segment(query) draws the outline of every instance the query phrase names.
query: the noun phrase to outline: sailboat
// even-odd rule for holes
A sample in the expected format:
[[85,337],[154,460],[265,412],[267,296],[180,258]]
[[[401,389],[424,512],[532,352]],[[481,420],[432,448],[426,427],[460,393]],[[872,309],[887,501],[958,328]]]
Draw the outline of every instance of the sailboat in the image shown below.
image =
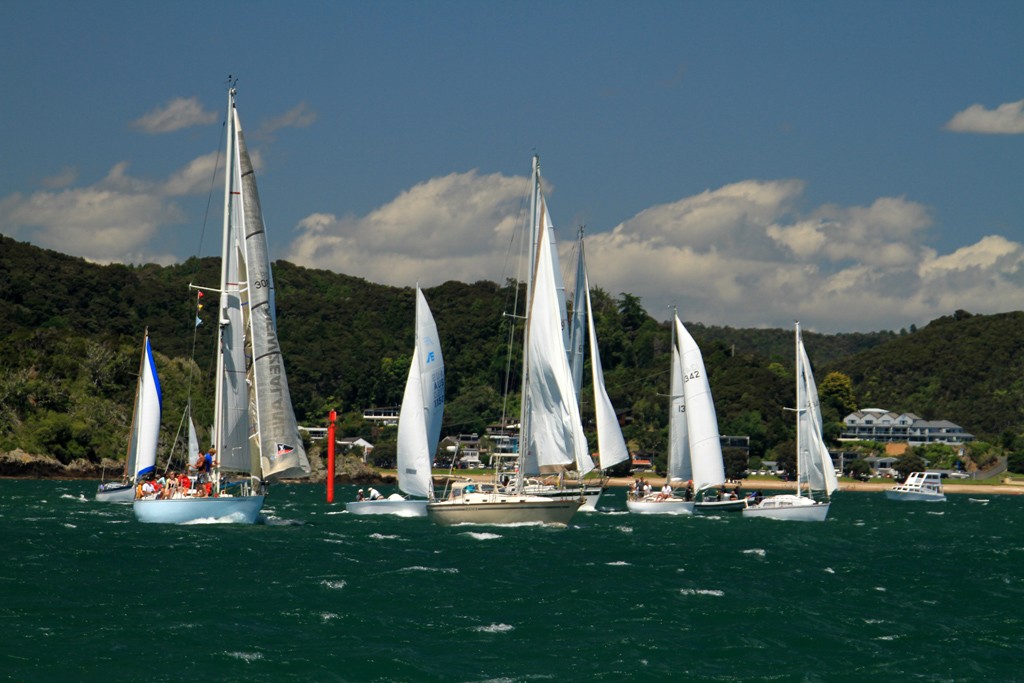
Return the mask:
[[149,340],[147,328],[144,337],[128,449],[122,481],[99,484],[95,499],[100,502],[112,502],[129,503],[134,500],[136,483],[155,470],[156,455],[161,417],[162,394]]
[[[675,314],[672,326],[672,357],[669,412],[669,453],[666,483],[673,493],[656,492],[646,495],[632,495],[627,498],[627,509],[631,512],[646,514],[693,514],[696,505],[689,492],[691,484],[698,497],[725,482],[725,475],[716,413],[700,348]],[[677,492],[683,486],[687,487],[686,496],[680,496]]]
[[561,472],[589,458],[567,355],[563,327],[565,299],[557,283],[557,255],[553,249],[550,220],[541,188],[539,158],[534,155],[531,206],[531,257],[526,292],[526,316],[524,336],[519,445],[513,481],[504,487],[499,483],[500,467],[495,466],[495,480],[487,484],[460,482],[453,484],[447,499],[427,503],[427,514],[436,523],[444,526],[463,523],[480,524],[534,523],[567,525],[582,503],[580,498],[550,498],[525,492],[525,478],[536,474]]
[[441,429],[445,396],[444,363],[435,322],[422,291],[416,286],[416,340],[406,384],[398,424],[397,451],[398,480],[400,490],[415,498],[406,498],[396,492],[387,498],[346,503],[346,511],[358,515],[385,514],[404,516],[426,516],[427,503],[434,498],[432,471],[433,458],[436,453]]
[[[594,397],[596,426],[600,469],[604,471],[630,458],[612,403],[606,389],[595,324],[586,261],[582,227],[578,241],[578,253],[573,315],[569,322],[568,355],[577,401],[580,397],[585,356],[584,349],[589,348],[591,360],[591,377]],[[584,502],[579,511],[595,511],[605,487],[606,475],[595,481],[588,481],[583,478],[595,469],[593,459],[587,454],[576,462],[575,480],[565,481],[565,474],[561,474],[559,484],[527,483],[524,490],[529,493],[555,498],[570,499],[583,497]],[[586,347],[583,340],[585,334],[587,338]]]
[[[744,517],[765,517],[782,520],[811,521],[825,521],[830,505],[829,496],[839,488],[833,462],[822,437],[822,421],[816,385],[809,360],[801,338],[799,321],[795,325],[796,364],[797,468],[796,493],[771,496],[743,510]],[[825,501],[817,500],[813,497],[815,492],[825,495]],[[801,495],[806,484],[807,495]]]
[[277,331],[273,281],[266,236],[253,167],[245,142],[235,104],[236,90],[231,86],[228,99],[225,187],[221,277],[219,311],[214,423],[210,441],[217,450],[217,460],[210,476],[210,494],[200,489],[177,490],[173,497],[137,499],[134,503],[135,516],[141,522],[182,523],[203,519],[244,523],[257,522],[270,480],[308,477],[310,468],[294,415]]

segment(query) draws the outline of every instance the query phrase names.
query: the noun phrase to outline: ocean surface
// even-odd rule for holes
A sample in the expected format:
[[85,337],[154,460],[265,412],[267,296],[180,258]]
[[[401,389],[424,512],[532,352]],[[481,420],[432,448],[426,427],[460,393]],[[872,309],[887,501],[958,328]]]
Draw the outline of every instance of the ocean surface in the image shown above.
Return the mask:
[[623,489],[610,489],[594,513],[578,513],[570,527],[436,527],[426,518],[356,517],[343,511],[355,487],[337,487],[337,503],[327,505],[323,485],[278,485],[270,490],[262,525],[144,525],[135,521],[130,506],[93,502],[96,482],[1,480],[0,485],[0,629],[0,679],[18,681],[624,681],[1024,681],[1024,496],[953,494],[945,504],[890,502],[880,493],[839,493],[824,524],[745,519],[733,513],[714,517],[657,517],[626,514]]

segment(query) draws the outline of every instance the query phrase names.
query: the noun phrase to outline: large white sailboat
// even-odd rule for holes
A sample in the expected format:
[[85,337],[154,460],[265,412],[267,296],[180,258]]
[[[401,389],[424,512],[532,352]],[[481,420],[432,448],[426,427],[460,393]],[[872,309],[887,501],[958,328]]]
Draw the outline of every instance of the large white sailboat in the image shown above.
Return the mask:
[[673,490],[672,494],[653,492],[648,495],[632,495],[627,498],[627,509],[631,512],[646,514],[693,514],[696,502],[689,496],[679,495],[680,489],[691,485],[698,496],[726,482],[716,413],[701,350],[675,314],[672,326],[672,365],[670,385],[669,455],[666,482]]
[[552,498],[528,493],[524,490],[526,478],[538,474],[557,473],[589,459],[563,333],[564,294],[557,283],[557,255],[553,250],[549,217],[541,188],[539,160],[535,155],[533,162],[533,185],[531,201],[531,259],[526,291],[526,315],[523,354],[519,448],[513,482],[505,487],[498,484],[499,469],[493,484],[457,483],[446,499],[428,503],[427,515],[439,525],[537,523],[567,525],[582,503],[580,498]]
[[[629,452],[622,434],[615,411],[607,392],[599,349],[585,256],[585,245],[581,228],[578,243],[578,252],[573,314],[569,321],[568,358],[578,402],[582,389],[585,349],[589,348],[591,360],[591,372],[600,469],[604,471],[629,459]],[[554,484],[536,481],[526,483],[524,491],[541,496],[566,499],[583,498],[584,502],[579,511],[595,511],[606,482],[604,474],[598,479],[584,478],[595,469],[594,461],[587,453],[583,458],[577,462],[574,476],[567,479],[565,474],[559,475],[559,481]]]
[[161,417],[162,394],[150,344],[147,329],[144,336],[127,456],[122,481],[101,483],[98,488],[95,499],[99,502],[111,502],[130,503],[135,499],[136,483],[155,470],[156,455]]
[[274,286],[264,226],[254,172],[235,106],[235,89],[230,87],[228,100],[224,216],[219,311],[214,426],[210,441],[217,450],[217,462],[210,475],[210,493],[202,489],[178,489],[172,497],[139,499],[134,502],[134,513],[141,522],[182,523],[203,519],[245,523],[256,523],[270,480],[307,477],[311,471],[294,415],[276,327]]
[[424,296],[417,285],[416,292],[416,339],[399,417],[397,443],[397,462],[399,489],[414,498],[406,498],[397,493],[385,498],[346,503],[346,511],[359,515],[388,514],[407,517],[426,516],[426,506],[434,497],[432,473],[431,469],[440,436],[445,398],[444,363],[435,322]]
[[[782,520],[809,521],[825,521],[830,505],[829,496],[839,488],[833,462],[822,437],[822,421],[816,385],[809,360],[801,338],[799,322],[795,326],[796,360],[797,470],[796,493],[771,496],[754,505],[749,505],[743,512],[744,517],[764,517]],[[824,496],[825,500],[815,500],[815,492]],[[802,495],[805,487],[807,495]]]

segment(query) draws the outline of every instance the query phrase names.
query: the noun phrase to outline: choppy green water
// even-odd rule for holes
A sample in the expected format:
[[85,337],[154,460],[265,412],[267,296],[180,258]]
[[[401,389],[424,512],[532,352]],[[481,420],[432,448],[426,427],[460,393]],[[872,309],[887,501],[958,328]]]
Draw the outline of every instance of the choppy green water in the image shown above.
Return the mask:
[[[1024,681],[1024,497],[955,495],[945,504],[895,503],[876,493],[840,493],[825,524],[784,523],[726,515],[716,518],[658,518],[626,514],[622,490],[605,494],[597,513],[578,513],[571,528],[436,528],[429,520],[349,516],[341,504],[326,505],[322,486],[278,486],[270,492],[263,525],[141,526],[127,506],[93,503],[94,482],[0,481],[0,534],[5,552],[0,577],[0,677],[21,681],[317,680],[322,681],[612,681],[648,679],[711,681]],[[349,499],[352,491],[341,486],[338,499]]]

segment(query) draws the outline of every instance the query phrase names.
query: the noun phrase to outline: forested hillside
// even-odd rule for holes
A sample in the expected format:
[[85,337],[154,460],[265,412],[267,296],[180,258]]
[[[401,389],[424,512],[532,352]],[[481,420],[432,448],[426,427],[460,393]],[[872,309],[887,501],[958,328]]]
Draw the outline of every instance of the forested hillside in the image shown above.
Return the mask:
[[[211,376],[216,329],[216,293],[207,294],[196,326],[198,296],[188,285],[216,286],[220,276],[218,259],[195,259],[173,266],[100,266],[0,236],[0,449],[52,454],[63,460],[120,457],[125,447],[143,330],[148,326],[164,393],[163,457],[169,452],[190,388],[200,426],[212,422]],[[847,408],[870,406],[951,419],[979,437],[1009,445],[1024,429],[1024,313],[978,316],[958,312],[916,331],[804,336],[818,378],[827,419],[835,422]],[[360,417],[363,408],[400,403],[413,340],[414,290],[377,285],[358,278],[277,262],[274,269],[279,329],[291,390],[300,424],[321,425],[329,408],[338,409],[345,433],[375,436]],[[517,290],[512,284],[448,282],[424,291],[438,323],[448,373],[444,433],[482,432],[486,425],[517,411],[519,341],[508,343]],[[791,329],[738,329],[687,323],[703,350],[723,434],[750,435],[753,456],[792,439],[792,369],[793,341]],[[648,316],[637,296],[594,291],[594,310],[609,392],[633,448],[658,453],[665,448],[670,328]],[[830,397],[826,377],[835,370],[852,379],[854,407]],[[583,413],[592,420],[589,394],[585,389]],[[503,405],[506,385],[513,399]]]

